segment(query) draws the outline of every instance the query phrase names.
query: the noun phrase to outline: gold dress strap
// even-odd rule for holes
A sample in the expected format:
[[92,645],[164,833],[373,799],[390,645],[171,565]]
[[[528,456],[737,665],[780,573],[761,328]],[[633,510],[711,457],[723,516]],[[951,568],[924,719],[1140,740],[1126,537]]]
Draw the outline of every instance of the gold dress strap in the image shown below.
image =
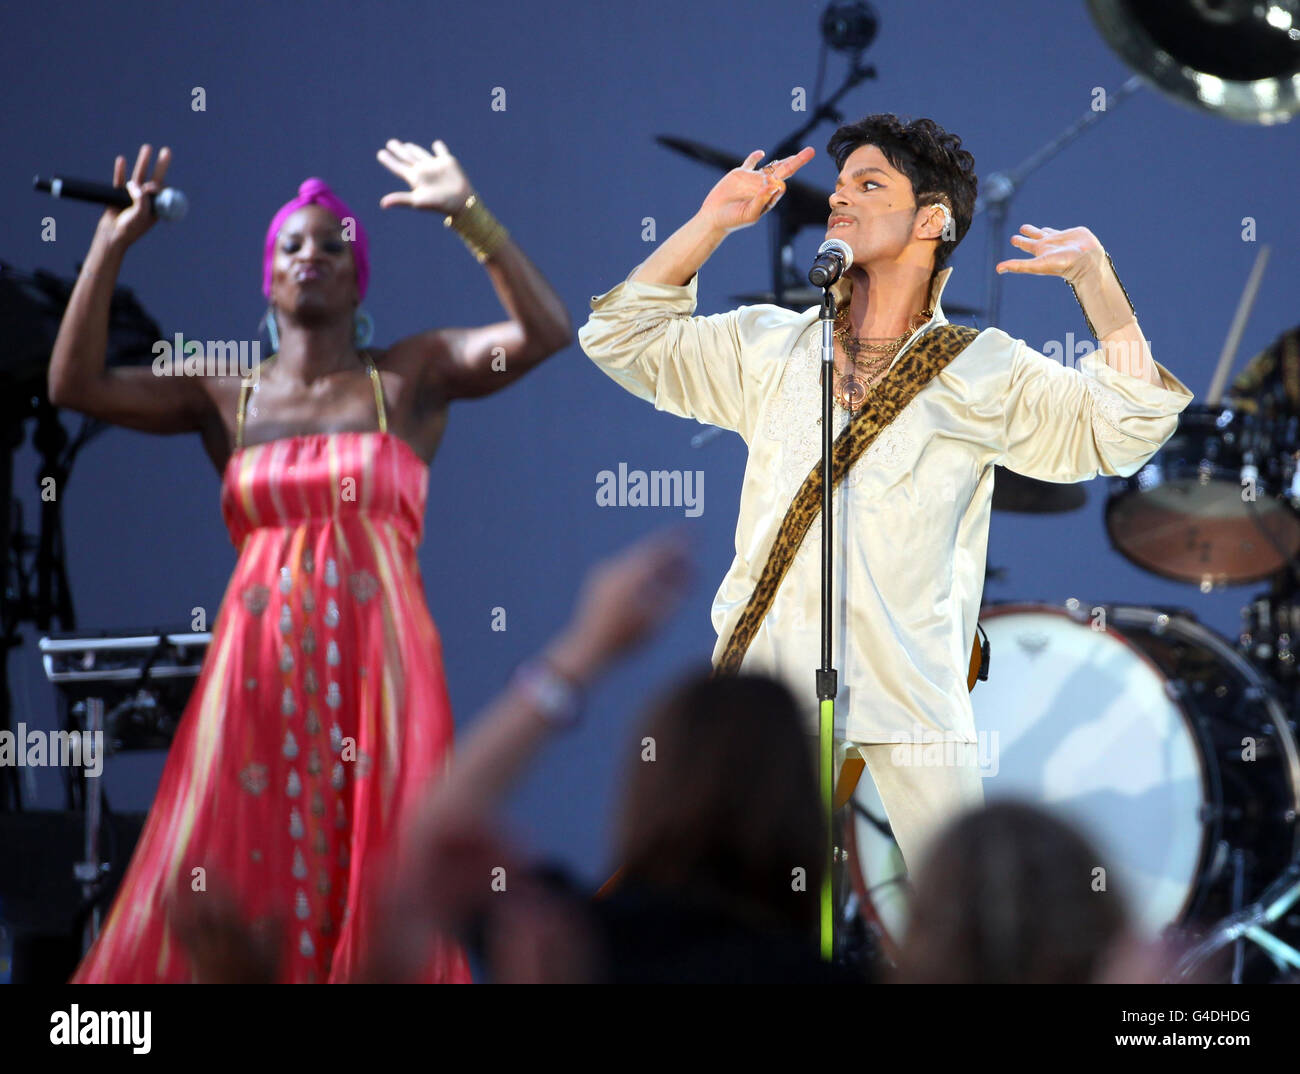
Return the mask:
[[243,439],[247,398],[249,389],[256,381],[262,365],[268,364],[275,358],[274,354],[264,363],[260,363],[251,376],[242,379],[240,388],[237,413],[236,424],[235,451],[241,450],[243,445]]
[[382,434],[387,432],[386,412],[381,381],[378,370],[368,353],[365,357],[375,396],[378,418],[379,430]]

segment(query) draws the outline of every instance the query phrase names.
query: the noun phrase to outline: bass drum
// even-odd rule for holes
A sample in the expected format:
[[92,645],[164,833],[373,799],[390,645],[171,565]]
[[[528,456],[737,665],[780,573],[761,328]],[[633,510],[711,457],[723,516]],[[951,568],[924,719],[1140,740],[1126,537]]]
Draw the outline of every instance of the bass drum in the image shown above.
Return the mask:
[[[1297,853],[1300,768],[1293,725],[1258,672],[1228,644],[1185,613],[1116,605],[1071,611],[1046,605],[988,606],[980,619],[991,641],[991,677],[971,694],[982,753],[988,757],[983,783],[986,800],[1013,799],[1041,804],[1076,824],[1099,850],[1109,891],[1121,894],[1141,931],[1152,938],[1171,925],[1202,928],[1232,912],[1234,883],[1248,903],[1279,875]],[[907,877],[895,844],[877,825],[885,815],[870,779],[861,779],[855,794],[855,816],[847,831],[850,871],[861,914],[891,954],[906,927]]]

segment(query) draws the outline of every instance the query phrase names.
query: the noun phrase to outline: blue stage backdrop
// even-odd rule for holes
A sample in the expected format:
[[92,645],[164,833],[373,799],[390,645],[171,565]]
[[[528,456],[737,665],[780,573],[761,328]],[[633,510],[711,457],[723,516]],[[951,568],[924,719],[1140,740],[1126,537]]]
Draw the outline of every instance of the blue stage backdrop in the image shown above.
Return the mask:
[[[321,175],[363,215],[372,238],[371,311],[380,343],[433,325],[485,323],[501,313],[484,273],[435,216],[377,207],[396,181],[374,158],[386,138],[447,142],[486,201],[562,293],[578,326],[592,297],[619,282],[660,241],[694,210],[718,175],[655,144],[655,134],[677,134],[735,151],[770,148],[804,121],[797,90],[814,93],[821,2],[611,4],[221,3],[158,5],[122,0],[114,4],[9,5],[2,19],[4,183],[0,256],[18,266],[73,273],[91,237],[96,210],[47,200],[29,190],[33,172],[109,178],[113,158],[147,141],[175,152],[170,181],[191,196],[190,218],[155,230],[130,253],[122,276],[165,330],[200,339],[255,339],[261,313],[260,250],[267,219],[307,175]],[[698,539],[698,586],[664,637],[593,692],[582,727],[556,743],[509,804],[519,838],[594,880],[607,866],[611,813],[637,748],[637,715],[666,678],[710,656],[712,593],[730,561],[744,446],[729,433],[692,448],[699,426],[659,413],[616,387],[573,345],[502,395],[455,407],[433,474],[421,564],[462,731],[520,660],[535,652],[564,621],[587,564],[657,527],[682,524]],[[1238,364],[1300,319],[1296,128],[1253,128],[1192,112],[1144,89],[1029,180],[1013,205],[1010,225],[1090,226],[1111,252],[1158,358],[1203,396],[1240,291],[1261,242],[1274,250]],[[1130,74],[1098,37],[1081,2],[875,2],[883,28],[867,57],[879,74],[843,101],[848,119],[879,110],[933,118],[965,139],[983,176],[1015,165],[1092,107],[1095,87],[1116,90]],[[185,624],[196,606],[215,614],[236,556],[219,517],[219,481],[196,438],[156,438],[114,429],[91,443],[63,492],[70,578],[84,629]],[[1097,481],[1083,511],[1054,517],[994,516],[989,555],[1008,574],[987,586],[987,598],[1180,605],[1231,637],[1250,588],[1206,594],[1138,572],[1109,547],[1101,521],[1106,485]],[[1003,326],[1038,348],[1087,333],[1069,289],[1057,279],[1004,277]],[[598,506],[598,473],[619,468],[703,471],[703,510]],[[762,226],[731,237],[700,274],[700,313],[731,308],[731,295],[767,288],[768,233]],[[30,629],[11,659],[15,718],[47,727],[54,711]],[[106,770],[114,808],[147,808],[162,764],[155,755],[116,758]],[[979,219],[956,254],[947,300],[979,305],[984,297],[986,224]],[[35,453],[26,445],[17,458],[16,483],[29,521],[38,509]],[[59,782],[51,770],[22,773],[30,806],[58,806]],[[819,153],[799,178],[831,188],[825,125],[810,140]],[[837,85],[844,60],[831,56],[825,84]],[[56,241],[42,241],[43,217],[56,218]],[[806,232],[798,248],[804,260],[819,236]],[[505,609],[507,630],[492,630],[495,608]],[[1244,219],[1255,221],[1257,242],[1243,240]]]

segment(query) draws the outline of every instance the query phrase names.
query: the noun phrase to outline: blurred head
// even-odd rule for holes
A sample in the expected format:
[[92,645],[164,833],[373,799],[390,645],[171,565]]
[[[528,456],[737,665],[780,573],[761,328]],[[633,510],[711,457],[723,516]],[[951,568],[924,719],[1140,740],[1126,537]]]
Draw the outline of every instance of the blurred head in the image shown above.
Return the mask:
[[622,805],[618,839],[625,880],[688,899],[708,903],[762,928],[811,930],[817,921],[824,852],[824,826],[814,769],[815,758],[794,697],[777,681],[752,674],[712,678],[702,674],[683,681],[653,708],[644,734],[652,740],[634,763]]
[[[827,147],[839,171],[831,201],[826,237],[843,239],[854,250],[854,265],[864,267],[876,261],[929,265],[932,275],[942,268],[970,226],[977,189],[973,155],[961,148],[961,138],[946,132],[931,119],[919,119],[905,124],[892,114],[876,114],[837,129]],[[940,203],[948,208],[953,222],[946,230]]]
[[1126,933],[1127,914],[1118,892],[1094,890],[1094,870],[1102,863],[1099,853],[1074,828],[1034,805],[1000,802],[958,817],[932,842],[914,879],[914,896],[899,968],[902,980],[931,983],[1086,983],[1095,980]]
[[322,180],[312,178],[300,185],[298,196],[280,208],[272,220],[264,241],[264,293],[274,306],[309,322],[342,313],[350,314],[365,296],[369,280],[368,238],[360,222]]

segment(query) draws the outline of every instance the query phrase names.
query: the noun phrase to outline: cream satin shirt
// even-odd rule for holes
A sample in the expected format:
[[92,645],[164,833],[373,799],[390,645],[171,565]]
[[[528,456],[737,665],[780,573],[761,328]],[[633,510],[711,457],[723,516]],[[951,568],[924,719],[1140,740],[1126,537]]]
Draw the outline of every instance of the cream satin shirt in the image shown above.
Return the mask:
[[[838,671],[837,733],[851,742],[977,741],[966,677],[981,601],[996,463],[1043,481],[1077,482],[1100,474],[1130,476],[1170,437],[1193,393],[1159,364],[1163,388],[1113,369],[1094,351],[1073,370],[993,328],[985,330],[917,395],[879,436],[834,492],[834,665]],[[698,276],[683,286],[626,281],[591,301],[592,314],[578,336],[585,353],[616,382],[662,410],[740,433],[749,449],[735,534],[735,556],[712,605],[716,663],[758,579],[786,510],[821,454],[820,328],[817,307],[798,314],[769,304],[695,317]],[[745,656],[742,670],[775,673],[804,700],[815,728],[815,672],[820,664],[820,558],[822,519],[818,514]],[[933,319],[909,340],[946,321],[939,302],[952,269],[938,274],[932,292]],[[850,415],[836,406],[837,435]],[[990,674],[998,674],[997,652],[992,652]]]

